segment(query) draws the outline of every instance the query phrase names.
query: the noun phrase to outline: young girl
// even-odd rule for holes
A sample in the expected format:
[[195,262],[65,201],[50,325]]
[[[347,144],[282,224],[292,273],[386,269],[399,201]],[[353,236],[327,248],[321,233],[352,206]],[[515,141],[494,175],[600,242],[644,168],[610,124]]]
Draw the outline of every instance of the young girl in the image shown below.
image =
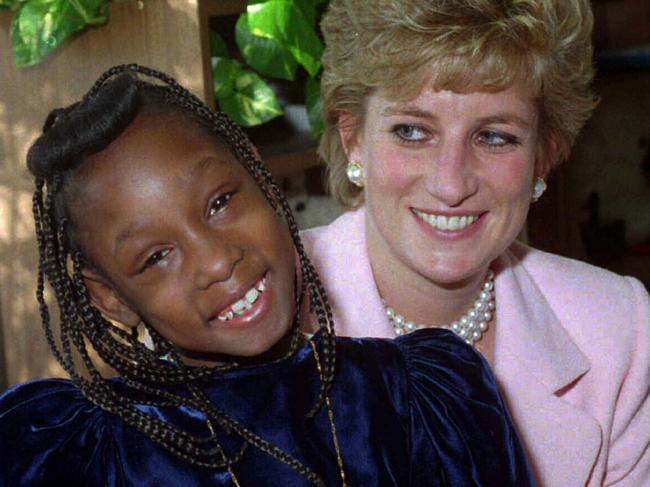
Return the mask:
[[[515,432],[491,374],[477,353],[447,331],[427,330],[392,341],[335,338],[325,291],[305,254],[287,203],[241,130],[220,113],[214,113],[169,77],[147,68],[131,65],[111,68],[79,103],[52,112],[28,155],[28,167],[35,178],[34,211],[40,257],[37,293],[45,332],[53,352],[72,380],[38,380],[11,388],[0,399],[0,485],[275,486],[436,486],[440,485],[525,486],[533,483]],[[61,324],[53,327],[43,285],[47,277],[58,304]],[[299,331],[312,327],[313,319],[321,330],[309,339]],[[108,366],[115,374],[101,373]]]

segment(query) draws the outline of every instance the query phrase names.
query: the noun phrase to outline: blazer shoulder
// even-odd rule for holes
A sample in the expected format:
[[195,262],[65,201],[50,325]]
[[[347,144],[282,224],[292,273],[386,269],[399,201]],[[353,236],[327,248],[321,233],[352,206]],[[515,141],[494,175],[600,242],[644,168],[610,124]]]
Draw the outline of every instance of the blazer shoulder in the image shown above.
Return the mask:
[[635,277],[624,276],[600,267],[581,261],[553,254],[529,247],[522,244],[518,244],[511,247],[510,251],[516,265],[521,265],[540,286],[543,291],[572,291],[572,296],[577,297],[585,294],[590,296],[599,295],[613,297],[617,299],[624,298],[630,299],[638,292],[638,288],[643,286]]
[[300,234],[302,240],[308,253],[313,250],[320,250],[326,248],[343,246],[347,242],[365,241],[365,216],[363,210],[359,209],[345,212],[329,224],[304,230]]
[[548,253],[518,244],[510,249],[514,267],[522,266],[566,328],[599,329],[606,336],[616,335],[620,338],[626,337],[631,340],[645,328],[649,328],[647,318],[650,314],[650,296],[641,282],[633,277],[620,275],[605,269],[580,261]]

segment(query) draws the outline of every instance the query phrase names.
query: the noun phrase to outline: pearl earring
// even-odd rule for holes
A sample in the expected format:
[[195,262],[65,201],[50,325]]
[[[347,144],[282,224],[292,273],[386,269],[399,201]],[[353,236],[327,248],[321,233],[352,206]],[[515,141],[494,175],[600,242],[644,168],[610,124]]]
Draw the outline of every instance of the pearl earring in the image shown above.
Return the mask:
[[364,172],[362,166],[358,162],[350,160],[346,167],[346,174],[350,182],[356,186],[362,188],[364,187],[364,181],[365,177]]
[[532,202],[535,202],[539,200],[547,188],[547,185],[543,178],[537,178],[534,185],[531,198]]

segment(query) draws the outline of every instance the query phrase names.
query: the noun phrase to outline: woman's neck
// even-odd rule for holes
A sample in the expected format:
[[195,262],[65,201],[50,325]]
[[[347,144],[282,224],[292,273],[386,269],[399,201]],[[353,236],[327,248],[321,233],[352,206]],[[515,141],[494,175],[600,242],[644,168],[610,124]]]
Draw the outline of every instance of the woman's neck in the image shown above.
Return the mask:
[[474,304],[480,292],[488,272],[488,264],[468,277],[456,282],[436,282],[404,264],[396,255],[392,254],[388,248],[384,248],[380,245],[374,245],[369,241],[368,251],[373,275],[379,292],[385,304],[408,320],[424,325],[438,325],[449,324],[458,319]]

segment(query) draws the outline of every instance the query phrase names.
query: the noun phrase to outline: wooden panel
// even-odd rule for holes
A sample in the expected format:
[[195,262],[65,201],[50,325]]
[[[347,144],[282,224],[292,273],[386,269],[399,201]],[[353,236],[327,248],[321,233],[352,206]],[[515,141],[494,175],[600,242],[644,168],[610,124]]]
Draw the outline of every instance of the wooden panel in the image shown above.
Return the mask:
[[315,150],[307,150],[305,151],[295,152],[284,154],[277,154],[264,158],[266,165],[276,178],[280,178],[296,172],[303,171],[321,165],[322,162]]
[[34,241],[31,208],[32,181],[24,167],[26,150],[39,131],[46,115],[51,108],[66,105],[83,94],[102,71],[114,64],[136,62],[160,69],[171,74],[198,95],[204,97],[207,91],[202,75],[203,57],[199,35],[198,0],[148,0],[144,2],[111,2],[109,24],[86,30],[64,44],[39,65],[25,69],[18,69],[13,62],[9,40],[11,13],[6,11],[0,12],[0,323],[2,329],[7,382],[12,384],[32,378],[60,374],[42,335],[39,315],[34,296],[37,256]]
[[199,3],[206,16],[227,15],[233,15],[246,11],[247,0],[203,0]]

